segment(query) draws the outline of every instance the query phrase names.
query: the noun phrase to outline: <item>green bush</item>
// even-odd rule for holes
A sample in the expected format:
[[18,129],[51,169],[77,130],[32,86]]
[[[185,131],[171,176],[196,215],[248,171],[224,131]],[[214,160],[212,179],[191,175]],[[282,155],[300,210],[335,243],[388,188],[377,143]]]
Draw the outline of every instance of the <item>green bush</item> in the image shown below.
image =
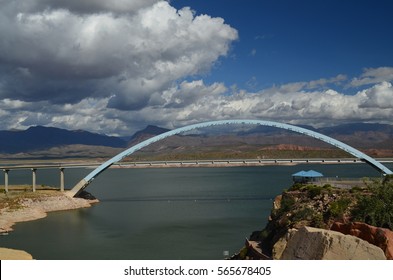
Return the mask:
[[281,202],[280,208],[272,212],[272,216],[277,217],[279,217],[288,212],[292,211],[294,207],[295,203],[295,199],[292,197],[291,196],[283,195]]
[[325,228],[325,225],[322,213],[315,213],[313,217],[312,218],[311,224],[309,224],[313,227],[320,228]]
[[291,191],[300,190],[304,187],[304,184],[298,183],[294,183],[290,189]]
[[350,189],[350,193],[358,193],[363,191],[365,189],[359,186],[355,186]]
[[350,205],[351,201],[349,198],[341,198],[331,203],[328,212],[329,216],[335,218],[341,218]]
[[281,211],[279,212],[286,212],[291,211],[293,207],[295,204],[295,199],[292,197],[288,196],[284,196],[281,201],[281,206],[279,210]]
[[370,195],[359,197],[357,205],[354,208],[352,212],[353,219],[356,221],[360,221],[375,226],[388,228],[393,230],[393,182],[392,177],[386,176],[381,183],[375,183],[369,187]]
[[312,221],[314,216],[315,216],[315,213],[313,209],[306,207],[303,208],[299,210],[300,211],[295,212],[292,218],[292,222],[296,222],[304,220],[311,221]]
[[322,187],[314,185],[308,185],[306,188],[308,192],[308,197],[312,199],[313,198],[321,194],[323,189]]

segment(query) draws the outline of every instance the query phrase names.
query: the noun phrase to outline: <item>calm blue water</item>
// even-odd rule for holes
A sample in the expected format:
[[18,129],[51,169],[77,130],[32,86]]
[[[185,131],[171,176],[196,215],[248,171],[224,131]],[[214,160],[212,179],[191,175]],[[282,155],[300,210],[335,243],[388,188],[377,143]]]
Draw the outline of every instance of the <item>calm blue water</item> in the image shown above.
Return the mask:
[[[265,226],[271,207],[273,198],[291,185],[291,174],[301,170],[315,169],[327,176],[353,177],[378,176],[377,172],[366,164],[347,164],[343,165],[313,165],[213,168],[117,169],[109,169],[94,180],[87,190],[102,201],[90,208],[51,213],[44,219],[16,224],[13,232],[6,236],[0,236],[0,247],[6,247],[26,250],[37,259],[222,259],[224,250],[234,254],[243,246],[245,238],[255,230],[261,229]],[[38,184],[59,186],[59,170],[38,170],[37,175]],[[90,171],[86,169],[66,169],[66,186],[72,186]],[[30,183],[31,173],[27,171],[11,171],[10,176],[10,184],[23,184]],[[5,180],[2,173],[0,179]],[[391,163],[388,168],[393,168]]]

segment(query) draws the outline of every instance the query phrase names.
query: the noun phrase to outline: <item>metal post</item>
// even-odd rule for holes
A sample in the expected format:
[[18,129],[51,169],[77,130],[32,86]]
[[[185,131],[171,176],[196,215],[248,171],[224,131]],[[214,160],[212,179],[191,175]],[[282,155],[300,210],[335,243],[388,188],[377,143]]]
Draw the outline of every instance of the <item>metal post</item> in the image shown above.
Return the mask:
[[60,168],[60,188],[61,192],[64,192],[64,183],[65,179],[64,174],[64,168]]
[[8,193],[9,189],[8,191],[8,186],[9,182],[8,175],[9,169],[3,169],[3,170],[5,174],[5,192]]
[[33,192],[37,191],[36,190],[36,170],[38,169],[32,168],[31,167],[32,173],[32,182]]

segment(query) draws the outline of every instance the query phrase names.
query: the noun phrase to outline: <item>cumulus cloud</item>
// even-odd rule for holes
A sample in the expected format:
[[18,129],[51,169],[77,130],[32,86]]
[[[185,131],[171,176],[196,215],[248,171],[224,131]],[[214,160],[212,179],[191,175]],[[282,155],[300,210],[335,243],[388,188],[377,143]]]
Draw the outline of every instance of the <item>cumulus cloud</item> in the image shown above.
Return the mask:
[[86,98],[111,97],[107,106],[124,110],[137,110],[149,104],[151,96],[167,89],[178,79],[208,71],[220,56],[224,56],[228,53],[231,42],[237,39],[237,31],[224,23],[223,19],[202,15],[196,16],[192,10],[188,8],[177,10],[165,1],[134,1],[118,0],[109,2],[100,0],[80,1],[37,0],[33,1],[3,1],[0,13],[0,32],[2,39],[0,43],[0,97],[32,101],[47,101],[58,104],[66,103],[76,103]]
[[[201,79],[196,81],[184,81],[179,84],[175,84],[158,96],[156,102],[149,101],[150,105],[135,111],[126,111],[107,107],[112,97],[96,98],[86,98],[75,104],[61,104],[51,105],[48,101],[30,102],[7,99],[0,101],[0,113],[3,127],[24,128],[36,124],[62,127],[70,129],[84,129],[92,131],[117,135],[128,135],[148,124],[153,124],[171,128],[203,121],[237,118],[265,119],[297,124],[305,124],[317,126],[328,126],[335,123],[356,121],[379,122],[392,123],[391,117],[393,113],[393,85],[388,82],[383,82],[351,95],[331,89],[318,89],[308,90],[304,88],[283,85],[252,93],[243,90],[229,91],[227,87],[222,83],[205,84]],[[290,92],[289,88],[295,89]]]
[[360,108],[372,108],[385,109],[389,109],[393,108],[393,88],[391,83],[387,82],[383,82],[376,85],[359,93],[362,97],[362,101],[359,105]]
[[361,76],[357,78],[355,78],[351,81],[350,86],[357,87],[367,85],[374,84],[386,81],[388,82],[393,81],[393,67],[381,67],[377,68],[366,68]]
[[142,8],[148,7],[155,3],[161,0],[113,0],[109,1],[103,0],[55,0],[57,1],[49,0],[30,0],[25,2],[23,8],[30,11],[38,11],[49,8],[54,9],[66,9],[78,13],[99,13],[111,11],[113,12],[130,13],[136,12]]
[[149,123],[157,123],[156,115],[160,116],[159,123],[167,127],[175,127],[188,124],[215,119],[246,118],[259,119],[267,119],[296,124],[307,124],[317,126],[328,126],[334,123],[357,121],[378,121],[388,123],[392,122],[391,117],[393,113],[393,88],[390,82],[384,82],[374,85],[369,88],[350,95],[331,89],[321,88],[309,90],[305,82],[301,87],[291,84],[266,89],[259,92],[252,93],[241,90],[228,94],[228,89],[224,94],[224,84],[205,85],[200,81],[196,83],[188,83],[187,87],[191,93],[195,88],[200,92],[212,92],[217,89],[215,94],[205,94],[197,98],[192,98],[192,102],[177,101],[182,106],[173,106],[173,102],[177,100],[178,93],[180,96],[181,87],[173,88],[170,94],[166,104],[171,106],[153,107],[146,107],[132,117],[141,122],[145,120]]

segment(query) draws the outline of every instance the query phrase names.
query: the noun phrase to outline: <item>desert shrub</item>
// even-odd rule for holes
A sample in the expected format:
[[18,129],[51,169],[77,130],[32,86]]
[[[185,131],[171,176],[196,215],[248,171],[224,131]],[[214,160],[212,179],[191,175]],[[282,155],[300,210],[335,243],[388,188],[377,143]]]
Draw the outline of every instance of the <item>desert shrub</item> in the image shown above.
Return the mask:
[[330,206],[328,210],[328,215],[333,218],[338,218],[342,217],[345,212],[348,208],[351,202],[352,201],[348,198],[341,198],[331,203]]
[[292,218],[292,222],[296,222],[304,220],[310,221],[310,223],[315,215],[315,211],[312,209],[308,207],[305,207],[295,212]]
[[385,178],[381,183],[375,183],[371,186],[369,186],[370,194],[359,197],[357,205],[354,208],[352,212],[353,219],[356,221],[361,221],[374,226],[383,227],[393,229],[393,180],[390,178]]
[[288,212],[292,211],[296,202],[294,198],[290,196],[286,195],[283,195],[281,202],[280,208],[272,212],[272,216],[277,217],[279,217]]
[[293,207],[295,204],[295,199],[293,197],[289,196],[283,196],[282,200],[281,201],[281,206],[279,210],[281,211],[279,212],[286,212],[291,211]]
[[322,187],[314,185],[308,185],[306,188],[308,192],[308,197],[312,199],[313,198],[321,194],[323,189]]
[[300,190],[304,187],[304,184],[298,183],[294,183],[291,187],[290,189],[291,191]]
[[365,189],[359,186],[355,186],[350,189],[350,193],[359,193],[363,191]]
[[313,227],[320,228],[325,228],[325,225],[322,213],[315,213],[312,218],[310,225]]

